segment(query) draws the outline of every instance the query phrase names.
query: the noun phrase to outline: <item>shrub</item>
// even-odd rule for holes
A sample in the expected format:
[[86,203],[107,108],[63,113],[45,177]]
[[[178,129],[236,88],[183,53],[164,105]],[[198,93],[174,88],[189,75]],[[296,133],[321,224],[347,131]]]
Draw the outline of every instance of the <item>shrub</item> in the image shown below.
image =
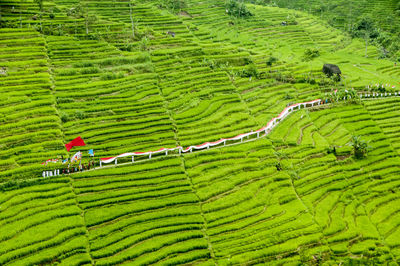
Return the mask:
[[278,59],[272,56],[271,56],[267,59],[266,64],[267,66],[271,67],[274,63],[278,61]]
[[354,154],[356,158],[361,158],[366,157],[367,153],[370,149],[369,142],[367,142],[361,139],[361,136],[352,136],[352,141],[348,144],[353,147]]
[[242,60],[244,60],[244,64],[246,65],[254,63],[253,62],[252,58],[248,57],[246,57]]
[[337,74],[336,75],[332,75],[331,78],[331,79],[333,82],[334,83],[339,82],[341,80],[341,76]]
[[133,51],[135,47],[135,45],[127,40],[126,40],[125,44],[121,47],[119,48],[123,51]]
[[342,88],[343,89],[340,89],[336,92],[337,93],[332,95],[333,99],[330,100],[332,101],[336,101],[336,102],[340,101],[344,101],[343,100],[350,103],[358,103],[360,100],[360,98],[357,93],[354,89],[350,89],[350,90]]
[[386,87],[382,86],[379,86],[377,90],[379,91],[377,92],[384,93],[386,92]]
[[64,26],[63,24],[59,24],[56,28],[54,32],[53,33],[58,36],[63,36],[64,34]]
[[148,50],[149,41],[147,37],[146,36],[144,37],[140,40],[139,47],[141,51],[144,51]]
[[228,0],[225,5],[226,11],[226,13],[230,15],[238,18],[244,18],[249,17],[254,15],[248,10],[246,6],[243,2],[239,3],[238,0]]
[[320,54],[319,50],[314,48],[314,49],[307,48],[304,52],[303,57],[304,60],[306,61],[310,61],[314,59],[315,58],[320,56]]
[[287,93],[286,93],[284,97],[285,100],[295,99],[294,98],[291,94]]
[[164,7],[172,11],[176,12],[181,10],[187,7],[187,5],[186,0],[164,0],[159,3],[160,8],[161,7]]
[[62,111],[60,117],[62,122],[65,123],[69,121],[70,119],[69,115],[67,113],[63,112]]
[[79,119],[80,120],[84,120],[82,119],[86,118],[86,114],[81,110],[76,110],[75,113],[75,117]]
[[242,71],[237,74],[242,77],[253,77],[258,78],[259,76],[259,72],[255,64],[250,64],[246,66]]
[[296,20],[295,21],[295,16],[288,15],[286,19],[286,25],[296,25],[298,24]]

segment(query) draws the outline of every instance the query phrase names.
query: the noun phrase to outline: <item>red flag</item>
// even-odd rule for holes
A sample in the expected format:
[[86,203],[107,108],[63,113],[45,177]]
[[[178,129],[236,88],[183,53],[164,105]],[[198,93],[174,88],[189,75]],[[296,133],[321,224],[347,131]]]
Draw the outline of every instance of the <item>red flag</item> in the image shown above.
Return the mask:
[[79,135],[78,137],[69,142],[70,143],[65,144],[65,146],[68,152],[70,151],[72,147],[77,146],[84,146],[86,145],[83,140]]

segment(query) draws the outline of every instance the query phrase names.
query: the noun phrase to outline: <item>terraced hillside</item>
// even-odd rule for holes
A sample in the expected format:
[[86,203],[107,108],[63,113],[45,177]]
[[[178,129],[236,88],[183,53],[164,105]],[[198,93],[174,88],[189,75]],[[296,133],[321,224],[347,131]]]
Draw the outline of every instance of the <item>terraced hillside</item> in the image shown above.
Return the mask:
[[[329,115],[328,110],[311,112],[307,120],[315,128],[314,137],[319,131],[322,137],[311,144],[301,141],[299,145],[286,146],[285,141],[277,145],[265,140],[177,157],[166,157],[162,160],[149,161],[130,166],[95,171],[74,175],[70,181],[78,206],[82,209],[87,230],[89,252],[93,262],[100,265],[120,263],[141,264],[155,263],[170,264],[194,262],[227,263],[243,263],[312,261],[319,260],[346,261],[350,258],[379,261],[396,261],[398,256],[396,202],[399,159],[380,129],[365,111],[363,120],[355,119],[353,106],[343,106],[330,110],[342,114],[329,122],[333,126],[318,124],[322,116]],[[344,135],[339,131],[360,133],[366,138],[373,141],[374,148],[367,159],[359,161],[351,157],[339,158],[327,153],[324,143]],[[302,120],[307,115],[298,112],[278,126],[276,132],[297,120]],[[322,131],[326,127],[337,127],[336,137],[328,136]],[[275,164],[279,161],[283,169],[278,171]],[[15,210],[18,206],[10,205],[9,210]],[[13,190],[18,194],[26,188]],[[63,257],[52,255],[62,262]],[[9,245],[9,239],[4,244]]]
[[0,97],[1,101],[0,114],[1,119],[0,132],[1,139],[0,166],[2,177],[12,175],[16,178],[25,172],[41,168],[41,165],[31,165],[63,153],[63,137],[60,120],[55,107],[55,98],[52,90],[54,86],[52,82],[52,77],[49,72],[49,61],[44,37],[36,31],[29,29],[15,29],[7,28],[0,30],[1,62],[3,72],[0,78],[1,88]]
[[27,183],[23,186],[16,186],[2,190],[1,195],[1,243],[0,260],[2,265],[34,265],[56,263],[63,265],[80,265],[92,263],[88,250],[87,228],[81,210],[76,203],[76,197],[68,179],[64,177],[33,183]]
[[[315,15],[337,28],[350,33],[354,33],[354,30],[359,26],[361,21],[366,19],[374,24],[374,28],[376,28],[381,36],[373,41],[385,48],[380,51],[381,56],[388,56],[398,61],[399,59],[399,48],[398,44],[399,40],[398,36],[400,31],[400,5],[398,1],[382,0],[371,0],[367,1],[363,0],[337,1],[330,2],[319,0],[315,0],[307,1],[303,0],[295,1],[286,0],[280,1],[272,1],[267,0],[258,2],[265,5],[277,6],[304,11]],[[247,2],[257,2],[250,0]]]
[[376,101],[366,101],[366,107],[369,112],[373,118],[382,129],[387,137],[389,138],[393,146],[398,152],[400,147],[399,141],[399,125],[397,115],[399,113],[398,100],[397,98],[389,98],[384,100]]
[[[300,130],[295,130],[298,136],[293,139],[310,148],[306,149],[291,148],[287,150],[297,151],[294,156],[292,152],[287,153],[285,148],[281,153],[283,163],[289,169],[294,179],[294,185],[299,197],[314,215],[316,222],[321,226],[324,236],[332,251],[340,256],[347,256],[351,253],[360,254],[367,249],[382,254],[398,254],[397,245],[390,241],[397,238],[396,234],[395,209],[385,205],[394,203],[388,199],[396,195],[396,185],[398,178],[398,157],[383,132],[364,109],[346,106],[333,113],[326,110],[303,115],[303,119],[288,120],[279,125],[283,129],[289,129],[287,141],[290,141],[291,129],[304,125]],[[318,149],[314,148],[320,141],[342,145],[348,141],[349,134],[360,134],[371,142],[373,149],[367,160],[355,161],[347,156],[322,155]],[[313,137],[313,144],[301,137],[310,127],[313,134],[308,135]],[[315,138],[316,133],[325,139]],[[326,135],[328,128],[330,133]],[[346,217],[351,217],[348,221]]]
[[276,2],[277,6],[297,9],[323,16],[329,15],[329,12],[334,12],[338,15],[335,21],[337,26],[347,27],[347,23],[354,23],[359,16],[368,15],[374,15],[374,17],[384,29],[389,29],[394,28],[398,25],[392,23],[392,21],[397,19],[397,15],[395,12],[397,9],[397,1],[385,1],[381,0],[363,1],[340,1],[328,3],[318,0],[304,1],[306,0],[294,1],[284,1]]
[[207,261],[210,257],[201,209],[196,194],[192,191],[191,181],[186,177],[181,158],[172,158],[160,161],[145,163],[134,167],[111,169],[100,172],[94,172],[74,177],[73,184],[77,197],[78,204],[84,211],[90,245],[90,253],[96,265],[106,265],[123,263],[150,264],[156,263],[169,264],[193,263],[197,261]]
[[[0,137],[0,224],[0,264],[28,265],[47,264],[80,265],[207,264],[305,264],[398,263],[400,259],[398,203],[399,155],[396,97],[329,104],[296,111],[275,127],[267,137],[233,146],[184,154],[177,153],[125,165],[48,178],[40,178],[42,170],[63,166],[58,164],[41,165],[45,160],[94,149],[96,159],[120,154],[199,144],[258,130],[290,104],[328,97],[335,89],[351,88],[364,92],[370,84],[387,84],[385,91],[392,92],[399,90],[400,68],[387,60],[379,60],[379,48],[370,45],[366,59],[364,43],[326,24],[319,18],[300,11],[250,4],[246,7],[255,15],[245,19],[229,16],[223,1],[209,0],[200,1],[188,0],[183,10],[173,10],[155,1],[83,1],[63,0],[45,1],[41,9],[36,3],[10,0],[1,3],[0,56]],[[348,143],[357,135],[370,142],[371,149],[366,158],[356,160]],[[324,76],[321,70],[323,63],[337,63],[343,72],[342,81],[336,82]],[[88,145],[65,152],[63,145],[79,135]],[[318,50],[319,56],[309,60],[304,56],[307,49]],[[297,22],[283,27],[285,20]]]

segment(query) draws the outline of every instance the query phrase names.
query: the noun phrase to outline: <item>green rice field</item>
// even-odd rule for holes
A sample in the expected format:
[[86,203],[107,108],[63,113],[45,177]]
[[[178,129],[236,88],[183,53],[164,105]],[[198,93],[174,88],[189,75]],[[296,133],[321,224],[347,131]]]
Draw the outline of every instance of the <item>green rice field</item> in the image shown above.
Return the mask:
[[[303,8],[307,1],[296,1],[292,6],[287,0],[275,6],[268,1],[246,1],[245,7],[253,16],[237,17],[229,14],[226,1],[208,0],[112,0],[59,0],[27,1],[7,0],[0,3],[0,265],[255,265],[397,265],[400,261],[400,116],[400,63],[391,58],[382,58],[382,48],[376,43],[369,43],[366,50],[365,39],[351,37],[340,22],[330,24],[322,16]],[[244,139],[243,143],[193,152],[156,156],[151,161],[139,157],[134,164],[129,157],[99,168],[100,158],[112,157],[123,153],[155,151],[162,148],[187,147],[259,130],[291,104],[330,98],[336,90],[353,89],[358,93],[388,93],[383,97],[341,100],[295,111],[259,139]],[[89,161],[88,149],[95,151],[96,170],[42,178],[42,172],[67,167],[59,163],[42,165],[46,160],[72,157],[78,150],[83,153],[83,162]],[[396,17],[396,1],[379,0],[353,8],[360,13],[375,8],[380,15],[386,11]],[[369,143],[367,156],[358,159],[351,145],[354,135]],[[321,70],[325,63],[337,64],[342,72],[340,81],[326,76]],[[87,145],[67,151],[64,145],[80,135]],[[390,33],[389,25],[382,19],[378,24]],[[393,28],[400,26],[396,18]]]

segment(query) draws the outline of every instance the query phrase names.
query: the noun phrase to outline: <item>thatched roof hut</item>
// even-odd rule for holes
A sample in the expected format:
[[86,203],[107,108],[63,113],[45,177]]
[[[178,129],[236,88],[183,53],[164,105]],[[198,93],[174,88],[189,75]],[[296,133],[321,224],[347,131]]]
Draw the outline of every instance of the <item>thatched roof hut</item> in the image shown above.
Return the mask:
[[329,77],[336,75],[340,76],[341,75],[341,71],[337,65],[331,64],[324,64],[323,67],[322,71]]

